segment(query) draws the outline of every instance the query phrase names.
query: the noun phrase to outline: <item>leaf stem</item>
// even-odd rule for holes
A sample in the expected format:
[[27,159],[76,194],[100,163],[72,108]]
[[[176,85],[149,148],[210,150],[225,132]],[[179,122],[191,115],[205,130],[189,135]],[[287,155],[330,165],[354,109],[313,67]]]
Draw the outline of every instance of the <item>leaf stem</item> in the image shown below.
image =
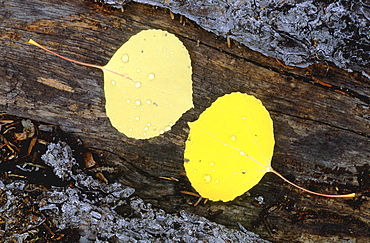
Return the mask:
[[353,193],[341,195],[335,195],[325,194],[314,192],[299,186],[290,181],[283,176],[278,172],[271,168],[270,172],[271,172],[275,174],[283,180],[291,185],[308,193],[324,197],[335,198],[342,198],[355,197],[356,195],[356,193]]
[[106,71],[108,71],[117,75],[121,76],[130,80],[133,81],[131,78],[126,75],[114,71],[106,68],[103,66],[95,65],[82,62],[65,57],[50,50],[34,41],[35,40],[30,39],[27,43],[32,44],[44,50],[45,51],[50,53],[58,57],[63,59],[80,65],[96,68]]

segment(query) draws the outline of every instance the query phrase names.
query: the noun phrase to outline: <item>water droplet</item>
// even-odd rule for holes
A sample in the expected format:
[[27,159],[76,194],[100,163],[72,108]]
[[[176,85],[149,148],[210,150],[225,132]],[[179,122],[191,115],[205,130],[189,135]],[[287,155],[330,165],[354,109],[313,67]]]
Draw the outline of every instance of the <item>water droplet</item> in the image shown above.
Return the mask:
[[141,72],[141,69],[139,69],[135,70],[139,73]]
[[210,162],[210,166],[214,166],[216,164],[214,162]]
[[129,99],[126,100],[128,104],[129,103],[132,101]]
[[135,120],[139,121],[140,119],[141,118],[137,116],[136,115]]
[[144,132],[143,135],[146,136],[148,134]]
[[150,105],[152,103],[151,100],[147,99],[149,100],[146,100],[146,103]]
[[142,109],[141,107],[140,111],[144,111],[143,107]]
[[245,156],[245,152],[243,151],[238,152],[241,154],[239,155]]
[[244,120],[246,120],[246,117],[244,116],[241,118]]
[[129,122],[131,122],[131,119],[128,119]]
[[166,51],[168,49],[164,48],[163,47],[163,51]]
[[216,178],[215,183],[218,184],[219,182],[218,178],[217,180]]
[[212,179],[210,175],[209,174],[205,174],[203,178],[206,183],[212,182],[211,181]]
[[155,125],[154,127],[153,125],[153,129],[155,132],[157,127]]
[[164,129],[165,132],[166,130],[166,132],[171,130],[171,128],[172,127],[168,126]]
[[159,134],[160,132],[160,134],[164,134],[164,130],[160,130]]
[[170,53],[171,55],[175,53],[171,51]]
[[137,105],[141,105],[141,101],[140,100],[136,100],[135,103]]
[[195,173],[197,173],[197,170],[192,171]]
[[173,123],[169,123],[169,126],[173,126]]
[[136,88],[140,88],[141,86],[141,82],[136,82],[135,85]]
[[149,73],[151,74],[148,74],[148,79],[150,80],[154,80],[155,76],[153,73]]
[[145,128],[144,126],[144,130],[148,130],[150,129],[146,126]]
[[169,55],[165,56],[168,58],[171,56]]
[[237,141],[235,140],[237,139],[235,135],[233,135],[229,138],[233,141]]
[[130,129],[128,130],[132,132],[134,130],[132,128],[128,128]]
[[151,126],[151,123],[149,122],[148,121],[147,126]]
[[114,86],[116,83],[113,79],[111,82]]
[[128,54],[124,54],[121,59],[122,59],[123,62],[126,63],[129,61],[129,55]]

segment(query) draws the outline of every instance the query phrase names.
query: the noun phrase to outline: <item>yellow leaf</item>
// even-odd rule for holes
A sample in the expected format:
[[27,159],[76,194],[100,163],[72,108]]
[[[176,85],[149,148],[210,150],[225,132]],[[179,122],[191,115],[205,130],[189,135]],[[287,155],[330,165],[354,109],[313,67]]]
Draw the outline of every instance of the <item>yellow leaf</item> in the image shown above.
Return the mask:
[[192,70],[190,57],[185,47],[179,39],[174,35],[162,30],[144,30],[132,37],[118,49],[106,66],[100,66],[81,62],[64,57],[45,48],[31,39],[28,42],[63,59],[83,65],[101,69],[104,73],[104,87],[106,102],[106,112],[113,126],[119,131],[130,137],[138,139],[145,139],[157,136],[169,130],[186,111],[193,107],[192,98]]
[[295,187],[308,193],[324,197],[337,198],[345,198],[358,196],[356,193],[334,195],[314,192],[299,186],[288,180],[278,172],[271,167],[271,162],[274,144],[273,123],[271,118],[268,112],[259,100],[253,96],[237,92],[219,98],[207,109],[202,113],[197,121],[189,123],[190,131],[189,136],[186,142],[184,165],[187,175],[192,185],[195,189],[203,198],[207,198],[213,201],[230,201],[243,194],[257,184],[262,178],[266,172],[272,172],[286,182]]
[[[106,101],[106,112],[113,126],[120,131],[130,137],[143,139],[153,137],[162,134],[171,129],[172,125],[179,119],[184,112],[193,107],[192,98],[192,76],[191,61],[188,52],[182,43],[176,36],[165,31],[157,30],[145,30],[131,37],[130,40],[120,47],[103,70],[104,74],[104,86]],[[127,75],[129,79],[117,75],[109,70]]]
[[250,95],[235,92],[219,98],[205,111],[201,114],[198,120],[189,124],[190,128],[189,136],[186,143],[185,154],[185,167],[186,173],[192,185],[202,197],[215,201],[228,201],[232,200],[236,197],[243,194],[259,182],[266,172],[271,170],[271,161],[274,145],[273,124],[268,112],[262,104],[261,101]]

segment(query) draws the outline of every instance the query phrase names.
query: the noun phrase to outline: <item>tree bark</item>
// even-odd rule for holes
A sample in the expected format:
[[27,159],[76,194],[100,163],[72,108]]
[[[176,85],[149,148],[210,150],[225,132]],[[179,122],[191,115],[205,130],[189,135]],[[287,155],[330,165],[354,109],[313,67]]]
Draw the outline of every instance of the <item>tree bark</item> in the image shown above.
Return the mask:
[[[168,10],[135,3],[128,4],[123,12],[105,8],[88,2],[78,1],[12,0],[0,3],[0,54],[0,111],[60,126],[62,130],[82,140],[86,147],[97,153],[105,163],[115,167],[116,171],[109,179],[119,181],[135,188],[137,195],[171,213],[183,209],[199,214],[230,227],[235,227],[239,224],[271,241],[331,241],[340,239],[366,241],[370,235],[370,204],[366,195],[352,199],[330,199],[309,195],[290,186],[272,174],[267,174],[260,183],[248,192],[229,203],[212,202],[194,207],[189,202],[195,202],[197,198],[181,194],[180,190],[192,190],[186,178],[180,175],[184,170],[183,163],[184,144],[188,134],[187,122],[193,121],[220,96],[235,91],[244,92],[258,97],[270,112],[274,123],[276,144],[272,165],[279,172],[299,185],[322,193],[335,194],[354,192],[363,192],[369,189],[370,128],[370,81],[357,73],[348,73],[331,65],[313,65],[305,69],[288,67],[276,60],[252,51],[237,43],[228,48],[225,40],[201,29],[195,24],[179,16],[172,20]],[[184,114],[168,133],[148,140],[137,140],[128,138],[113,128],[106,116],[104,107],[103,76],[101,71],[67,62],[25,42],[30,38],[61,54],[80,61],[104,66],[117,49],[133,35],[144,29],[162,29],[175,34],[186,46],[191,56],[193,69],[193,92],[194,108]],[[180,182],[161,179],[160,176],[180,178]]]

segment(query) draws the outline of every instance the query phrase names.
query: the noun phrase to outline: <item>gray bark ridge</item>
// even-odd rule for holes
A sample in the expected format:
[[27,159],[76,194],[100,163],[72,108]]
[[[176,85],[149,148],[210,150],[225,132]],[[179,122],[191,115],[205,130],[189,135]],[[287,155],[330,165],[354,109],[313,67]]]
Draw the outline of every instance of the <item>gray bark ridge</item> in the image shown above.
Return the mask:
[[[257,0],[253,1],[247,0],[190,0],[186,1],[178,0],[133,0],[134,2],[143,3],[170,9],[173,13],[180,14],[194,21],[203,28],[220,36],[231,38],[262,54],[276,58],[291,66],[304,67],[314,63],[331,62],[337,66],[348,71],[359,71],[369,78],[370,74],[366,72],[370,66],[370,6],[367,0],[351,1],[346,0],[327,3],[329,1],[295,0]],[[123,0],[105,0],[103,1],[116,7],[121,7],[129,1]]]

